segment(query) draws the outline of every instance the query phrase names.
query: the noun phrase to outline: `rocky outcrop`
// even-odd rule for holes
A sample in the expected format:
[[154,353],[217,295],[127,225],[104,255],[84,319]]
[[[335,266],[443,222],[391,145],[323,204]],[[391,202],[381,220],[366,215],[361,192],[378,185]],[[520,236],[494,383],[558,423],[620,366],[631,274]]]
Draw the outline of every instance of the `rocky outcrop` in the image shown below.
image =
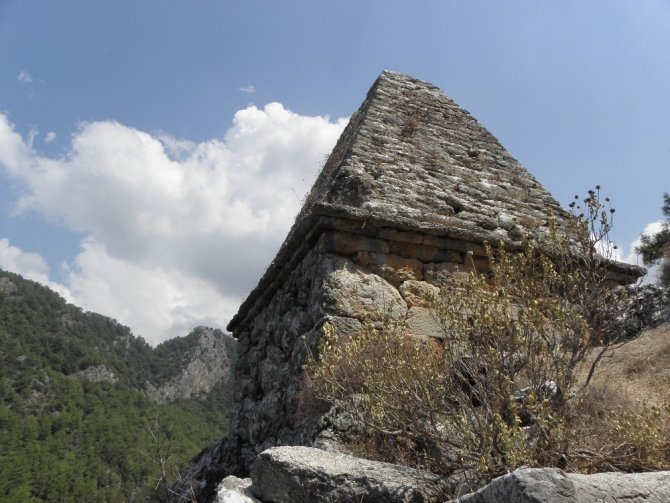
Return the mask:
[[[203,451],[181,475],[179,480],[174,483],[171,489],[170,501],[176,503],[189,503],[194,499],[199,502],[215,501],[216,493],[222,490],[217,485],[222,478],[228,475],[247,476],[248,470],[244,463],[245,459],[239,455],[241,451],[238,438],[231,436],[222,439]],[[364,426],[358,422],[348,413],[337,407],[332,407],[328,412],[320,416],[306,418],[300,425],[297,441],[314,446],[324,451],[347,454],[344,444],[347,439],[359,437],[365,433]]]
[[18,294],[18,288],[15,283],[10,280],[9,278],[5,277],[0,277],[0,295],[6,296],[10,296]]
[[198,337],[196,346],[191,349],[186,365],[181,368],[176,375],[157,387],[150,383],[146,383],[145,392],[148,397],[158,403],[168,403],[179,399],[198,398],[211,391],[214,386],[222,381],[230,379],[231,365],[226,344],[223,337],[231,337],[217,330],[205,327],[198,327],[189,335]]
[[92,366],[72,374],[72,377],[98,383],[103,382],[112,383],[112,384],[117,382],[118,378],[113,371],[104,365],[99,365],[95,366]]
[[224,477],[234,473],[239,474],[239,470],[235,470],[230,466],[234,460],[230,459],[229,454],[235,451],[234,446],[229,445],[230,438],[224,437],[202,451],[172,485],[169,495],[169,501],[173,503],[191,503],[194,499],[198,502],[210,502],[215,495],[219,483]]
[[[365,460],[342,454],[330,453],[309,447],[278,447],[269,449],[259,455],[251,470],[251,478],[241,479],[232,476],[224,479],[217,489],[216,503],[343,503],[347,502],[378,503],[444,501],[443,494],[447,488],[454,490],[446,480],[430,473],[396,465]],[[567,473],[555,468],[530,469],[522,468],[496,479],[477,491],[454,499],[449,503],[670,503],[670,472],[627,473],[602,473],[590,475]]]
[[495,479],[482,489],[454,500],[450,503],[630,503],[670,503],[670,472],[656,472],[631,474],[615,473],[603,473],[588,475],[565,473],[559,469],[546,468],[542,469],[519,469],[507,475]]
[[250,478],[243,479],[233,476],[229,476],[224,478],[217,488],[217,494],[214,503],[262,503],[261,501],[254,497],[251,487],[252,482]]
[[652,284],[634,288],[628,288],[626,297],[619,309],[620,315],[614,322],[611,330],[618,337],[622,339],[629,339],[645,329],[655,327],[670,321],[670,288]]
[[366,460],[342,454],[330,453],[317,449],[305,447],[279,447],[266,450],[258,456],[251,470],[252,490],[262,501],[269,503],[344,503],[353,502],[418,503],[439,501],[444,485],[440,477],[430,473],[396,465]]

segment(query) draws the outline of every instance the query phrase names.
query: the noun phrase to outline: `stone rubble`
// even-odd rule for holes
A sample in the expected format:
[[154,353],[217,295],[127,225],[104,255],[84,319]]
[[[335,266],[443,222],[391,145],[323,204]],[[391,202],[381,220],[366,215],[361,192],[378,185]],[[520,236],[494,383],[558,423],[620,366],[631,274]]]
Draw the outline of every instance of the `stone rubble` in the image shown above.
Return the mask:
[[459,497],[449,503],[664,503],[670,502],[670,471],[626,474],[622,473],[602,473],[587,475],[567,473],[555,468],[541,468],[539,469],[518,469],[511,473],[493,480],[488,485],[473,493]]
[[233,476],[228,476],[222,480],[220,484],[217,487],[217,492],[214,503],[263,503],[253,495],[251,488],[252,482],[250,478],[243,479]]
[[635,336],[642,330],[655,327],[670,321],[670,286],[664,287],[654,284],[649,284],[636,288],[628,287],[627,296],[620,308],[621,315],[615,321],[611,330],[621,338],[625,339]]

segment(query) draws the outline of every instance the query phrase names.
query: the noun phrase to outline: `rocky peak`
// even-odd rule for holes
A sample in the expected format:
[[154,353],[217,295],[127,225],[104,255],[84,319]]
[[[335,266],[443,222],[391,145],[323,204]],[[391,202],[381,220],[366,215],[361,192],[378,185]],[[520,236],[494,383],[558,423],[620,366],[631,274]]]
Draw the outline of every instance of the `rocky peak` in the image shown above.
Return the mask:
[[192,343],[180,357],[183,363],[174,375],[165,382],[157,386],[150,383],[146,384],[145,392],[150,398],[158,403],[166,403],[180,399],[197,398],[210,392],[216,384],[230,378],[231,364],[228,346],[232,337],[218,330],[206,327],[196,327],[185,339],[192,339]]
[[0,277],[0,295],[7,296],[18,295],[18,288],[15,283],[10,280],[9,278],[5,277]]

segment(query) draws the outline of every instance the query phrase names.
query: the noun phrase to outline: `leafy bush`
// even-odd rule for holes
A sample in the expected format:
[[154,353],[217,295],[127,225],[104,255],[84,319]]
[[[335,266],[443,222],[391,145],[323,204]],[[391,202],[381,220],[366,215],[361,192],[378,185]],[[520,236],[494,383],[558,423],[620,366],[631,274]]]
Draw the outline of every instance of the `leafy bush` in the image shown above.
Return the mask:
[[[339,337],[332,326],[326,324],[319,351],[306,365],[306,380],[310,393],[329,404],[338,404],[367,427],[369,434],[352,447],[369,456],[425,468],[447,475],[455,475],[473,487],[521,465],[573,467],[579,441],[579,401],[601,357],[619,342],[607,331],[624,289],[612,288],[606,257],[614,248],[608,238],[614,212],[595,190],[581,202],[572,204],[573,213],[562,224],[551,222],[543,235],[526,237],[521,250],[487,247],[491,277],[472,273],[464,281],[441,290],[439,297],[430,300],[442,333],[426,341],[405,335],[401,321],[387,323],[380,331],[370,325],[355,336]],[[576,385],[576,372],[595,345],[601,346],[582,387]]]

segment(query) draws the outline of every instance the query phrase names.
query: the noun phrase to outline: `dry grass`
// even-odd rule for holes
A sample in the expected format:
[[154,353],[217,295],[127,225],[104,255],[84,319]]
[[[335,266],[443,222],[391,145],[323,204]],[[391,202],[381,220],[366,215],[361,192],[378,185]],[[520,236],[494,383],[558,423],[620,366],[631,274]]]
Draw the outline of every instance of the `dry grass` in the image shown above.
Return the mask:
[[408,117],[404,123],[402,127],[400,132],[401,136],[407,138],[411,138],[411,137],[417,128],[421,120],[420,116],[417,113]]
[[[644,471],[670,468],[670,323],[644,332],[634,340],[618,348],[602,360],[586,393],[577,399],[571,420],[576,431],[574,448],[570,457],[570,469],[586,472],[609,471]],[[579,376],[583,380],[587,373],[587,367],[598,352],[594,351],[587,360]]]
[[[661,406],[670,400],[670,322],[659,327],[643,332],[635,339],[616,349],[601,361],[594,375],[591,385],[594,389],[600,389],[607,388],[609,392],[628,407],[635,404],[643,404]],[[579,377],[583,380],[595,355],[595,351],[585,362],[580,371]]]

